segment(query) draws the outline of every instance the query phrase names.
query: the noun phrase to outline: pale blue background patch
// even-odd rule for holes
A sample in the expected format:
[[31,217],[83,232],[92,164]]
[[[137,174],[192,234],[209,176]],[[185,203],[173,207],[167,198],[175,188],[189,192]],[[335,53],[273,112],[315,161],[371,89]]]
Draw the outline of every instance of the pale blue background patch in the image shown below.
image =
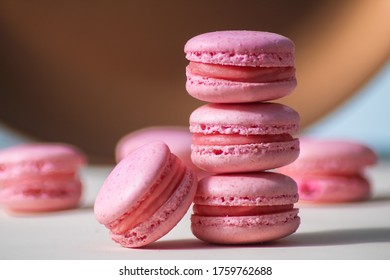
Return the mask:
[[315,137],[328,138],[345,138],[359,141],[371,146],[381,157],[390,157],[390,62],[379,72],[377,76],[373,79],[352,98],[346,103],[338,108],[328,116],[319,121],[303,132],[303,135],[307,135]]

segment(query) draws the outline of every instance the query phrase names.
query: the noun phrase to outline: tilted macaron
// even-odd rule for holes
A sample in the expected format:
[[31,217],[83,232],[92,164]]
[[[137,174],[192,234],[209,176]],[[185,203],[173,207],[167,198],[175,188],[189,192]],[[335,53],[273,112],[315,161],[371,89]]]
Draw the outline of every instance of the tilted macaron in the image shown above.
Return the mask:
[[24,144],[7,148],[0,151],[0,203],[7,209],[13,211],[31,212],[61,210],[75,207],[79,204],[82,192],[82,184],[78,175],[79,168],[85,164],[86,158],[84,154],[73,146],[62,143],[34,143],[30,144]]
[[301,138],[301,153],[296,161],[284,167],[278,168],[278,171],[293,177],[298,182],[298,188],[301,200],[316,202],[345,202],[367,200],[371,194],[371,186],[369,181],[364,174],[364,170],[369,166],[374,165],[377,161],[377,157],[373,150],[361,143],[349,140],[327,139]]
[[129,133],[122,137],[118,142],[115,149],[115,153],[117,162],[121,160],[128,154],[141,146],[150,142],[161,141],[167,144],[172,153],[179,157],[187,166],[196,171],[198,179],[199,179],[209,174],[194,165],[191,159],[191,150],[192,136],[187,127],[175,126],[153,126],[151,127],[146,127]]
[[182,163],[180,159],[171,152],[165,143],[157,141],[145,144],[129,154],[119,162],[108,176],[95,199],[94,212],[97,220],[110,230],[112,239],[125,247],[139,247],[144,246],[162,237],[172,229],[186,213],[192,202],[196,189],[197,181],[196,174]]
[[264,242],[279,239],[293,233],[298,229],[300,222],[297,209],[293,206],[298,200],[297,187],[295,182],[287,176],[270,172],[257,172],[259,173],[228,174],[209,176],[199,181],[199,185],[194,199],[193,214],[191,218],[191,228],[194,235],[198,238],[207,242],[225,244],[238,244]]
[[260,171],[279,167],[290,163],[298,157],[299,151],[299,140],[292,135],[298,131],[300,118],[297,112],[287,106],[281,104],[264,102],[256,103],[230,104],[206,104],[193,111],[190,117],[190,131],[193,135],[193,140],[191,158],[195,165],[208,172],[219,173]]
[[278,34],[259,31],[229,30],[231,31],[218,31],[201,34],[190,39],[185,45],[184,50],[186,57],[190,62],[186,69],[187,80],[186,85],[187,92],[192,96],[200,100],[217,103],[235,103],[265,101],[276,99],[290,94],[295,88],[297,83],[295,77],[294,54],[295,47],[293,42],[288,38]]

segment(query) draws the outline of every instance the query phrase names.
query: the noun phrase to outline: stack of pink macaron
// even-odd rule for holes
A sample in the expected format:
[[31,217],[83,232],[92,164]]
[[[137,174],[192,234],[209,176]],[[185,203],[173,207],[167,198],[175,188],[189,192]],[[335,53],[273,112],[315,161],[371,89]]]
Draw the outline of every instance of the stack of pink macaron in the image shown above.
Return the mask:
[[293,136],[298,131],[300,118],[297,112],[287,106],[270,101],[289,95],[296,86],[294,59],[294,45],[291,40],[278,34],[256,31],[219,31],[202,34],[191,38],[186,44],[184,50],[189,63],[186,69],[186,90],[192,97],[208,103],[194,110],[190,117],[190,131],[193,136],[191,148],[191,159],[196,166],[213,175],[201,179],[194,200],[193,214],[191,218],[191,230],[196,237],[207,242],[226,244],[237,244],[263,242],[278,239],[289,235],[296,231],[300,223],[298,212],[294,205],[298,200],[297,185],[291,178],[268,170],[286,165],[294,161],[299,155],[299,140]]

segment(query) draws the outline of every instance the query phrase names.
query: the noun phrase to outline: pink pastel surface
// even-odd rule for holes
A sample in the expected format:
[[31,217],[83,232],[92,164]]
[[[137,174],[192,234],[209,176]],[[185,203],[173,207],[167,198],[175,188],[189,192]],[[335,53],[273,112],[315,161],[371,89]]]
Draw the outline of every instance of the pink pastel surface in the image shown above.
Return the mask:
[[192,163],[191,156],[191,150],[192,136],[187,127],[175,126],[154,126],[152,127],[148,127],[134,131],[122,137],[117,143],[115,151],[117,163],[118,162],[123,159],[126,155],[147,143],[155,141],[161,141],[167,144],[172,153],[179,157],[183,162],[185,164],[197,173],[198,178],[202,178],[208,174],[201,170]]
[[232,30],[226,31],[218,31],[201,34],[191,38],[185,45],[184,50],[187,60],[205,63],[248,66],[294,66],[294,57],[293,55],[295,47],[291,40],[281,35],[273,33],[258,31]]
[[371,184],[365,177],[364,171],[368,167],[374,165],[377,161],[376,153],[367,146],[359,142],[347,140],[300,138],[300,144],[301,151],[297,160],[290,164],[277,169],[277,171],[292,177],[297,181],[301,200],[316,202],[349,202],[369,199],[371,192]]
[[51,211],[71,208],[75,207],[79,204],[82,192],[82,184],[77,174],[80,167],[84,165],[86,161],[85,155],[80,151],[74,147],[63,143],[34,143],[15,146],[0,151],[0,202],[7,210],[28,212]]
[[109,228],[113,239],[125,247],[138,247],[146,245],[158,239],[170,231],[182,217],[190,206],[194,196],[197,182],[196,174],[182,163],[179,158],[172,154],[167,145],[162,142],[158,141],[143,145],[126,156],[119,162],[106,179],[95,200],[94,211],[97,220]]
[[[294,180],[284,175],[271,172],[260,172],[256,173],[249,173],[216,175],[204,178],[200,182],[194,200],[194,213],[191,218],[191,228],[194,235],[198,238],[208,242],[226,244],[255,243],[278,239],[289,235],[296,231],[300,223],[300,219],[298,215],[298,209],[293,209],[293,204],[298,201],[297,186]],[[256,206],[258,214],[254,215],[253,211]],[[209,214],[206,214],[207,209],[211,206]],[[228,210],[228,214],[218,213]],[[248,207],[248,214],[243,214]]]
[[215,173],[260,171],[279,167],[291,163],[299,156],[299,140],[290,136],[299,130],[299,116],[297,112],[290,108],[284,105],[276,103],[247,103],[245,104],[206,104],[193,111],[190,117],[190,131],[196,135],[203,135],[205,140],[209,134],[213,138],[219,134],[236,139],[238,135],[248,136],[248,140],[253,135],[264,136],[264,140],[256,140],[252,144],[245,141],[241,143],[226,145],[229,141],[222,143],[210,145],[209,140],[203,143],[199,140],[193,143],[191,147],[192,150],[191,157],[194,164],[205,171]]

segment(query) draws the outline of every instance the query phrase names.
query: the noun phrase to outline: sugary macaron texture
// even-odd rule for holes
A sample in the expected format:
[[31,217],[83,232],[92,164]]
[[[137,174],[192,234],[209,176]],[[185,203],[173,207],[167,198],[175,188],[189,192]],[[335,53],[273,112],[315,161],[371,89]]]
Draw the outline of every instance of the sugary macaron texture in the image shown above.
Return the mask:
[[299,130],[299,114],[291,108],[281,104],[265,102],[257,103],[229,104],[206,104],[193,111],[190,117],[190,131],[193,135],[193,140],[191,158],[195,165],[208,172],[217,173],[258,171],[276,168],[291,163],[299,156],[299,140],[292,136]]
[[193,214],[191,218],[191,230],[196,237],[207,242],[225,244],[239,244],[264,242],[282,238],[291,234],[298,229],[300,222],[297,209],[293,206],[298,200],[297,187],[295,181],[288,177],[281,174],[269,172],[256,173],[216,175],[204,178],[200,182],[194,199]]
[[116,145],[115,152],[117,163],[128,154],[147,143],[157,141],[161,141],[167,144],[172,153],[179,157],[183,162],[185,164],[196,172],[198,179],[202,178],[208,174],[194,165],[191,159],[191,150],[192,136],[187,127],[175,126],[154,126],[150,127],[146,127],[127,134],[120,139]]
[[156,141],[143,145],[126,156],[119,162],[106,179],[95,200],[94,211],[97,220],[110,230],[112,239],[125,247],[139,247],[144,246],[162,237],[174,227],[185,214],[192,202],[196,189],[197,179],[195,173],[184,165],[178,157],[171,153],[168,146],[164,142]]
[[297,182],[301,200],[317,202],[344,202],[365,200],[369,198],[371,194],[371,188],[369,180],[365,176],[364,172],[367,167],[374,165],[377,161],[377,157],[374,151],[364,144],[354,141],[346,140],[328,139],[301,138],[301,151],[297,160],[286,166],[277,169],[278,171],[293,177]]
[[31,212],[61,210],[75,207],[79,204],[82,192],[82,184],[78,175],[78,170],[86,163],[86,157],[81,151],[70,145],[62,143],[34,143],[15,146],[0,151],[0,203],[9,210],[16,211]]
[[276,99],[290,94],[295,88],[297,83],[295,77],[294,56],[295,46],[291,40],[279,34],[257,31],[231,30],[233,31],[219,31],[201,34],[190,39],[184,47],[186,57],[190,62],[186,69],[187,80],[186,85],[187,92],[197,99],[209,102],[226,103],[266,101]]

